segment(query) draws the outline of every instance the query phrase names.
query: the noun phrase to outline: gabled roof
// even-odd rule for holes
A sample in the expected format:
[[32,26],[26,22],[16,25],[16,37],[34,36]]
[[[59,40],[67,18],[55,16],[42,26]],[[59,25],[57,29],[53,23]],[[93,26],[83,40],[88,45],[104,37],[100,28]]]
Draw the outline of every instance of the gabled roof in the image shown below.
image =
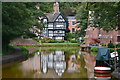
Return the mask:
[[48,22],[54,22],[56,19],[61,13],[60,12],[58,13],[47,13],[46,16],[48,18]]

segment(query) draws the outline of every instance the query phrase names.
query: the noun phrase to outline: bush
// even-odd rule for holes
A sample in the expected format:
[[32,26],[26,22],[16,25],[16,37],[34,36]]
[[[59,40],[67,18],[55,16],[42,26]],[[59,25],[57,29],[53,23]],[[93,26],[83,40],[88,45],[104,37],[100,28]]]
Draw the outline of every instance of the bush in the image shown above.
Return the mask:
[[114,52],[115,50],[114,49],[110,49],[110,53]]
[[37,38],[35,39],[38,43],[40,39]]
[[120,48],[120,43],[115,46],[118,48]]
[[69,42],[73,43],[77,43],[77,41],[76,40],[72,40]]
[[97,52],[98,50],[98,48],[94,47],[93,46],[90,50],[90,51]]
[[57,43],[64,43],[64,40],[58,40]]
[[37,42],[41,43],[43,41],[40,40]]
[[112,43],[108,43],[108,48],[115,48],[115,45]]
[[8,46],[9,50],[14,50],[14,47],[10,45]]
[[120,58],[120,49],[117,49],[118,55]]
[[69,43],[69,41],[64,41],[64,43]]
[[37,36],[35,34],[30,32],[26,32],[23,36],[23,38],[27,39],[28,38],[35,38]]
[[70,41],[71,39],[75,38],[75,33],[66,33],[65,38],[65,39]]
[[44,38],[40,41],[43,43],[49,43],[51,39],[52,38],[46,37],[42,37]]
[[106,46],[106,44],[104,43],[99,43],[101,44],[99,45]]
[[89,52],[93,55],[96,56],[97,54],[97,52]]
[[76,38],[74,38],[69,41],[72,43],[76,43],[78,42],[74,39]]
[[57,41],[53,39],[52,40],[51,38],[50,43],[56,43]]
[[21,46],[20,47],[21,49],[23,54],[28,54],[29,52],[27,49]]
[[8,51],[5,52],[8,52],[4,54],[10,54],[14,53],[15,49],[16,48],[10,45],[8,47]]

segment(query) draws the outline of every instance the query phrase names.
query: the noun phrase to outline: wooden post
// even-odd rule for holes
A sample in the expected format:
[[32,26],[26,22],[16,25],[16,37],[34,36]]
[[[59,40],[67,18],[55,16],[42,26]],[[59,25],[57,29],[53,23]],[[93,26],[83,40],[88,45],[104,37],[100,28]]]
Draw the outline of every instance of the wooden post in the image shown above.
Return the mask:
[[115,72],[116,70],[116,50],[117,52],[116,48],[116,44],[115,47],[115,56],[114,60]]

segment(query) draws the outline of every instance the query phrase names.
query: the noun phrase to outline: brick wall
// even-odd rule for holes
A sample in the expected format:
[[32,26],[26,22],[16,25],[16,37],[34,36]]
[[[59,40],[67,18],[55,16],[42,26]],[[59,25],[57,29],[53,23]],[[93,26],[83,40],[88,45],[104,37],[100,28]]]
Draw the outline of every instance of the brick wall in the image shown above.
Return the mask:
[[101,38],[99,39],[101,43],[106,43],[107,44],[111,42],[113,43],[117,43],[118,37],[118,33],[119,35],[118,31],[115,31],[115,30],[107,32],[108,31],[100,30],[98,29],[93,27],[89,27],[86,31],[86,36],[84,37],[84,41],[87,43],[93,42],[92,39],[93,38],[98,38],[99,32],[101,34]]

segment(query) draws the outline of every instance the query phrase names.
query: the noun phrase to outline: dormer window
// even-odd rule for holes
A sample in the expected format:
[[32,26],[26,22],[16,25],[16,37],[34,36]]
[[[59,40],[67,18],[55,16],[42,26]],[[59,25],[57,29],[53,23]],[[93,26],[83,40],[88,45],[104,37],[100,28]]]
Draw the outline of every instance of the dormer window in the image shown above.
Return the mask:
[[47,23],[47,19],[43,19],[43,23]]

